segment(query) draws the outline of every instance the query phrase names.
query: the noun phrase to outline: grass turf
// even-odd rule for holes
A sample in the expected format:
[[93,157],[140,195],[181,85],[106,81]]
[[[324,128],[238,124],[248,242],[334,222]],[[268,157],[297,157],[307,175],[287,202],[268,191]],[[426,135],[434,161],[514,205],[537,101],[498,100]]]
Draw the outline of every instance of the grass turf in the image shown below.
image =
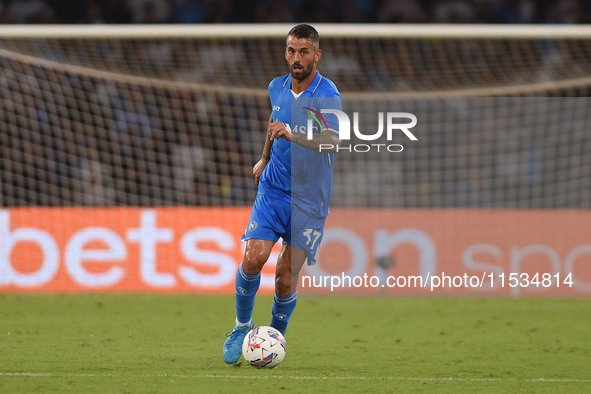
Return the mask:
[[[247,365],[229,366],[222,362],[221,346],[233,324],[233,296],[173,295],[24,295],[0,294],[0,393],[237,393],[241,392],[330,393],[334,392],[363,393],[429,392],[444,393],[480,392],[495,393],[579,393],[591,392],[591,365],[589,328],[591,324],[590,304],[588,299],[347,299],[300,299],[286,337],[288,348],[286,359],[276,370],[257,370]],[[272,297],[258,297],[254,317],[256,325],[268,325]]]

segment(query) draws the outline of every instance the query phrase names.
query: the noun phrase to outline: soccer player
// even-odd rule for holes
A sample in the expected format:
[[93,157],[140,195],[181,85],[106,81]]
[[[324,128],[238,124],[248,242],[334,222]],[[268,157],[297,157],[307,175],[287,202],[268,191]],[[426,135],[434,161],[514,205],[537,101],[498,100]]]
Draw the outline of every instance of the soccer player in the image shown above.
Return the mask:
[[321,56],[318,33],[311,25],[301,24],[290,29],[286,39],[285,58],[289,68],[289,73],[272,80],[268,88],[273,111],[269,121],[266,141],[260,161],[253,167],[253,174],[258,187],[258,192],[245,233],[242,238],[246,243],[244,258],[237,271],[235,283],[236,293],[236,324],[223,346],[223,360],[229,364],[237,362],[242,354],[242,343],[245,336],[255,325],[251,318],[256,294],[260,283],[260,273],[278,239],[283,238],[283,245],[277,261],[275,277],[275,292],[270,325],[284,334],[297,301],[297,283],[300,270],[306,260],[311,264],[315,264],[315,255],[322,238],[325,220],[329,212],[335,151],[340,144],[338,133],[338,119],[335,114],[321,110],[342,110],[341,97],[334,83],[322,76],[316,68]]

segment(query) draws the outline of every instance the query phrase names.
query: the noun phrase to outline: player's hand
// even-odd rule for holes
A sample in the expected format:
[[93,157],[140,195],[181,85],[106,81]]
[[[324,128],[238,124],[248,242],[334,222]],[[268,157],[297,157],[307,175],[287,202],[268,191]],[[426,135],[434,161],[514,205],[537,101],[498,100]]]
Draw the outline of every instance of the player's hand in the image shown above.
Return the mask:
[[271,139],[276,139],[283,138],[288,141],[292,141],[292,133],[286,128],[285,124],[279,121],[276,121],[269,124],[269,135]]
[[260,178],[268,162],[268,160],[261,158],[255,165],[253,168],[253,175],[255,182],[256,185],[258,186]]

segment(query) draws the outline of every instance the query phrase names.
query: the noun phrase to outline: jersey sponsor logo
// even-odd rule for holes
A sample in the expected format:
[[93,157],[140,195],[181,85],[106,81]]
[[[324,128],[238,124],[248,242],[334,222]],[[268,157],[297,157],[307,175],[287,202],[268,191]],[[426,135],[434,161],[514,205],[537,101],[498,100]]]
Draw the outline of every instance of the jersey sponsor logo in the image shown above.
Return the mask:
[[[307,130],[312,130],[317,129],[317,127],[310,124],[307,127],[303,125],[295,125],[292,130],[291,127],[287,127],[288,125],[286,124],[286,128],[291,132],[298,133],[307,134]],[[311,124],[311,119],[310,122]]]
[[280,106],[273,106],[273,111],[278,111],[276,112],[280,111]]

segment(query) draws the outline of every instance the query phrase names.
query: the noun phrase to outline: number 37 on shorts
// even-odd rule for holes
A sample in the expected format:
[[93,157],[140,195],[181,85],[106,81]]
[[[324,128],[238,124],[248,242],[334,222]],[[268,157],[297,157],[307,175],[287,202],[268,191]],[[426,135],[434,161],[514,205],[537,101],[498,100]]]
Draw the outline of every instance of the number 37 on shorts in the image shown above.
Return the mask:
[[308,265],[314,265],[316,262],[316,256],[317,250],[321,242],[322,236],[322,228],[307,228],[302,231],[300,237],[305,244],[305,248],[303,248],[307,253],[308,260],[307,261]]
[[309,228],[311,229],[305,229],[303,233],[303,234],[306,238],[307,239],[306,244],[309,248],[311,251],[315,251],[316,245],[320,244],[319,243],[318,240],[320,239],[322,234],[321,231],[319,231]]
[[316,254],[323,237],[324,232],[325,218],[314,218],[307,215],[296,206],[292,206],[291,226],[292,234],[291,244],[296,247],[306,252],[308,265],[314,265],[316,262]]

